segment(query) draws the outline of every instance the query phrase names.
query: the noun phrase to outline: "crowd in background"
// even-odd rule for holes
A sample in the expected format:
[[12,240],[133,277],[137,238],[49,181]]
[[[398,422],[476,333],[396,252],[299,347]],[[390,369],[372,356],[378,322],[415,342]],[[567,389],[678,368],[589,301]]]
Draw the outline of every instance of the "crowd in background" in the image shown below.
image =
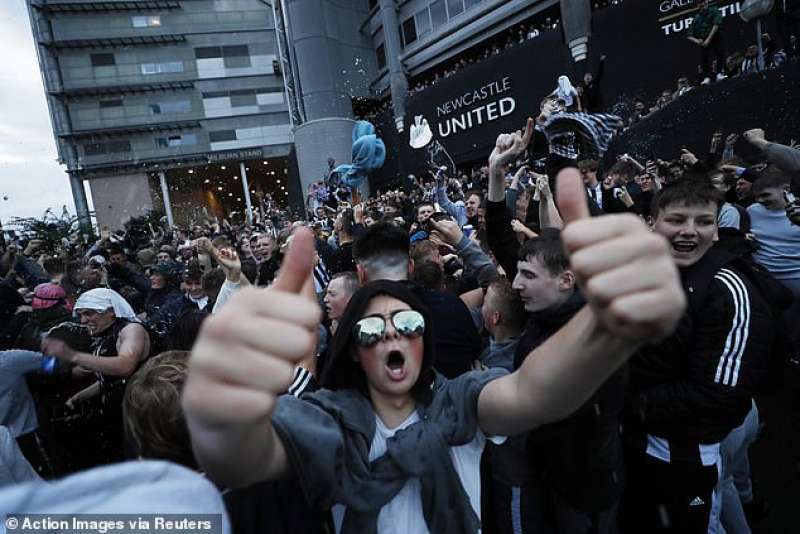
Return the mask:
[[[602,110],[591,85],[598,77],[587,78],[577,101],[546,95],[538,115],[514,133],[500,134],[491,155],[455,172],[439,166],[366,196],[338,181],[333,164],[306,193],[304,213],[279,209],[267,199],[246,216],[204,215],[171,227],[156,215],[134,218],[119,229],[48,225],[7,235],[0,251],[0,502],[32,503],[48,494],[60,503],[75,497],[75,486],[59,486],[58,477],[75,475],[92,496],[104,495],[103,473],[124,489],[132,468],[118,465],[86,475],[85,470],[130,459],[167,461],[204,474],[224,496],[226,512],[235,532],[554,532],[568,534],[749,532],[767,512],[764,496],[753,489],[748,450],[759,434],[759,396],[785,387],[786,371],[800,360],[800,150],[760,129],[715,133],[705,148],[661,161],[627,153],[605,168],[601,155],[622,122],[618,117],[584,113]],[[183,494],[158,494],[161,473],[150,500],[128,501],[128,507],[181,501]],[[759,156],[747,161],[738,154],[747,143]],[[522,27],[512,41],[531,35]]]

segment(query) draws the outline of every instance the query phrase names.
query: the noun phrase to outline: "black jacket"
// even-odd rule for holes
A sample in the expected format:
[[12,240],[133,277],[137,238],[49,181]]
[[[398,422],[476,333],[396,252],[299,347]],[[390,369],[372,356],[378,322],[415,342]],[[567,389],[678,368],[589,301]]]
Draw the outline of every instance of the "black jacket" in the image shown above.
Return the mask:
[[[773,318],[769,305],[751,280],[736,265],[740,260],[733,255],[714,247],[697,263],[681,272],[683,284],[689,300],[689,307],[674,334],[658,344],[647,346],[630,360],[631,374],[630,394],[627,402],[626,439],[636,447],[646,447],[646,434],[666,439],[669,443],[672,459],[696,461],[697,445],[718,443],[734,428],[740,425],[750,408],[752,394],[766,378],[774,339]],[[705,293],[701,300],[692,296],[699,292]]]
[[454,294],[441,291],[434,291],[413,284],[411,290],[429,309],[436,356],[434,367],[437,371],[449,379],[453,379],[470,370],[473,362],[478,359],[482,350],[482,346],[480,338],[469,310],[460,298]]
[[600,83],[602,79],[604,71],[604,60],[600,60],[596,72],[593,77],[592,83],[584,87],[584,91],[581,100],[585,112],[590,113],[598,113],[602,111],[604,104],[601,91],[600,90]]
[[[530,433],[528,440],[528,456],[546,485],[572,506],[586,513],[604,511],[620,499],[624,485],[624,469],[619,424],[628,378],[627,368],[623,367],[608,379],[577,411],[561,421],[541,426]],[[515,368],[520,366],[529,353],[560,329],[585,305],[585,299],[576,291],[567,302],[557,309],[532,314],[517,349]]]

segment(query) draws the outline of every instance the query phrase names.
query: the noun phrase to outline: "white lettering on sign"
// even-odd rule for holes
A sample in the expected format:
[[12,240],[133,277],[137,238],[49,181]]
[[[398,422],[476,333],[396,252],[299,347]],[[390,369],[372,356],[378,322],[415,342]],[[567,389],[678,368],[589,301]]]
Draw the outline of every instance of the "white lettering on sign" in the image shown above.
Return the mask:
[[505,77],[497,81],[494,81],[475,90],[463,94],[456,98],[447,101],[437,107],[437,116],[442,117],[457,112],[466,107],[469,107],[492,97],[497,96],[510,90],[511,88],[511,81],[509,77]]
[[662,13],[668,13],[673,10],[677,8],[681,8],[692,5],[694,2],[694,0],[663,0],[659,5],[659,11]]
[[[668,36],[683,32],[691,26],[694,16],[694,15],[669,23],[662,25],[661,28],[665,36]],[[736,2],[720,7],[720,11],[723,18],[740,13],[741,9],[741,2]]]
[[492,122],[513,113],[516,108],[516,102],[514,98],[510,97],[505,97],[497,101],[490,102],[483,106],[468,111],[458,116],[446,119],[442,122],[438,122],[438,133],[441,138],[445,138],[458,133],[472,128],[481,125],[485,122]]

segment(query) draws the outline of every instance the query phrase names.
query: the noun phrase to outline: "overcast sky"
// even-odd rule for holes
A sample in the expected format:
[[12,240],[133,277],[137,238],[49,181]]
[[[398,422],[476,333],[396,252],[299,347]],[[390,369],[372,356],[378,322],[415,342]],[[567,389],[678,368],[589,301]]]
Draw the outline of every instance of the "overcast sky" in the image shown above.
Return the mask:
[[0,69],[0,221],[5,222],[15,216],[41,216],[49,206],[60,215],[62,205],[66,204],[70,213],[75,214],[68,177],[63,167],[57,163],[57,154],[35,50],[25,0],[0,0],[0,34],[2,38],[3,69]]

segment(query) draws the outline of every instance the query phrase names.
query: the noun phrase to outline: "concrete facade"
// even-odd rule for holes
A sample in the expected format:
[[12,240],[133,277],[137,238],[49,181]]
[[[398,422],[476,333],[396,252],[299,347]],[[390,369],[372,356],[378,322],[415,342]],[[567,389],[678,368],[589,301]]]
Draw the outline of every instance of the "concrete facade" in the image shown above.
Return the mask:
[[307,122],[295,128],[295,146],[298,156],[298,164],[302,187],[304,191],[314,182],[322,178],[323,170],[327,169],[327,160],[330,156],[335,159],[337,164],[347,163],[351,162],[352,142],[352,130],[355,123],[352,119],[328,118]]
[[[215,153],[261,147],[265,156],[278,153],[285,157],[293,140],[282,75],[278,65],[272,6],[260,0],[109,0],[98,2],[72,0],[27,0],[60,158],[71,176],[88,181],[94,198],[104,200],[112,187],[121,187],[123,181],[110,178],[211,162]],[[118,222],[101,202],[95,206],[99,226]],[[116,196],[124,198],[130,191],[122,188]],[[145,185],[147,180],[136,180],[137,185]],[[140,211],[138,206],[130,206],[129,211]],[[135,198],[142,202],[147,194]]]
[[[463,51],[537,13],[559,4],[557,0],[107,0],[98,3],[84,0],[27,0],[60,158],[73,180],[89,180],[100,225],[118,223],[121,214],[109,197],[128,198],[132,191],[115,177],[150,176],[150,180],[134,179],[129,183],[152,188],[159,172],[236,160],[237,154],[259,152],[252,158],[286,157],[294,144],[302,189],[325,173],[327,157],[349,163],[354,98],[392,99],[397,127],[402,128],[407,80],[445,63]],[[139,213],[149,197],[162,198],[158,192],[129,197],[138,204],[127,211]],[[76,197],[76,206],[86,205]]]

